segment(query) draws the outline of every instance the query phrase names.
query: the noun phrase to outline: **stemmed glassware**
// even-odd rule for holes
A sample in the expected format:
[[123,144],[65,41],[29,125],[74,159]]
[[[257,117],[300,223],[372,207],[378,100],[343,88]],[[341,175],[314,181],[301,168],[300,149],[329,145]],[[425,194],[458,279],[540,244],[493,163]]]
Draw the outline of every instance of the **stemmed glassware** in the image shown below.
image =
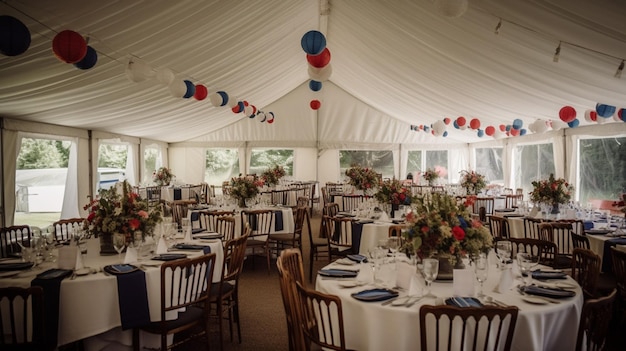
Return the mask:
[[496,254],[500,262],[500,268],[504,269],[511,261],[511,256],[512,246],[510,241],[506,240],[501,240],[496,242]]
[[522,276],[522,280],[524,281],[525,285],[529,285],[532,280],[532,271],[535,266],[539,264],[539,259],[540,259],[538,255],[532,255],[532,253],[518,252],[516,257],[519,268]]
[[118,258],[120,262],[121,264],[122,262],[121,254],[124,249],[126,246],[126,235],[122,233],[114,233],[112,238],[113,240],[113,245],[118,254]]
[[439,259],[427,258],[422,260],[422,266],[423,264],[422,273],[426,282],[426,293],[422,296],[426,297],[430,297],[437,298],[431,291],[431,285],[433,281],[437,278],[439,266]]
[[393,262],[396,262],[396,256],[397,252],[400,247],[400,237],[394,236],[390,237],[389,237],[387,241],[387,245],[392,254]]
[[489,265],[487,257],[483,252],[481,254],[474,258],[474,268],[476,279],[479,283],[480,287],[476,297],[482,298],[484,296],[483,289],[483,283],[487,280],[488,274]]

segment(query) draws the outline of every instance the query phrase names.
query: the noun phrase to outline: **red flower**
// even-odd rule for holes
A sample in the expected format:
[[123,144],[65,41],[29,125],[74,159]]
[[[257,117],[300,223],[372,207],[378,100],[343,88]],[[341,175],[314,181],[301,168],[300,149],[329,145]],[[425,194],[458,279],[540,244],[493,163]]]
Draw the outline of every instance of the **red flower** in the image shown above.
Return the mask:
[[89,222],[93,221],[94,217],[95,217],[95,213],[93,212],[92,212],[88,215],[87,219]]
[[465,236],[465,231],[460,226],[456,226],[452,228],[452,233],[456,240],[459,241],[463,240]]
[[137,230],[140,227],[141,223],[138,219],[134,218],[132,220],[131,218],[128,222],[129,227],[133,230]]
[[429,231],[429,227],[427,226],[423,226],[421,229],[423,233],[427,233]]

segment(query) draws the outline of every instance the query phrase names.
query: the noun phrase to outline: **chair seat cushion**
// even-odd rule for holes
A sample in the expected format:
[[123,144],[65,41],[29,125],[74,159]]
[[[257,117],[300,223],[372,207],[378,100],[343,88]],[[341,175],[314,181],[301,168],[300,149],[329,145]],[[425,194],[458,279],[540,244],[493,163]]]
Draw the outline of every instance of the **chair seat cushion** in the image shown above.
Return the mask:
[[328,245],[328,240],[325,238],[316,238],[314,237],[312,241],[313,246],[324,246]]
[[[166,330],[171,330],[194,323],[201,322],[204,318],[204,311],[202,308],[195,306],[190,306],[183,312],[178,312],[178,318],[174,320],[167,320],[164,325]],[[162,330],[162,323],[157,321],[140,328],[143,330],[152,333],[156,334],[160,334]]]

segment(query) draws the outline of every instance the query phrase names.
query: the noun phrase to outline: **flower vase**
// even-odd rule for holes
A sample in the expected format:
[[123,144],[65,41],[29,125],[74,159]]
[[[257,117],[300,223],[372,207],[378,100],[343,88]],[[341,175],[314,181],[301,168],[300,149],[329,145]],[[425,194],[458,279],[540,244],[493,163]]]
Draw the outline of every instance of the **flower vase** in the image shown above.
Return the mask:
[[450,260],[451,256],[446,254],[441,254],[436,257],[439,261],[439,268],[437,278],[437,280],[453,280],[453,272],[454,266]]
[[559,204],[557,203],[553,203],[552,206],[550,214],[554,215],[558,215],[560,213]]
[[100,255],[106,256],[111,255],[116,255],[118,254],[113,244],[113,235],[110,233],[100,233],[98,236],[100,244]]
[[245,200],[245,198],[241,197],[242,198],[238,198],[238,206],[241,208],[247,208]]

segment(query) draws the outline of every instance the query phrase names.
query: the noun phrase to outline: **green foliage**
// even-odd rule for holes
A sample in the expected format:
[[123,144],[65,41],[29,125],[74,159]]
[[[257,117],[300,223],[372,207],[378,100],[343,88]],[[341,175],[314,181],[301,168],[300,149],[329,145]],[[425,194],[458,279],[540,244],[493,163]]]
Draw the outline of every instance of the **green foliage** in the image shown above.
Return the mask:
[[293,175],[293,165],[294,151],[291,149],[268,149],[266,150],[252,150],[250,160],[250,173],[261,174],[266,168],[278,165],[284,168],[286,175]]
[[127,160],[128,147],[125,145],[101,144],[99,150],[98,167],[103,167],[118,168],[125,169]]
[[579,199],[582,204],[586,203],[589,199],[617,199],[621,193],[626,190],[626,152],[626,137],[620,138],[586,139],[580,140],[580,195]]
[[67,163],[69,158],[69,147],[63,148],[63,142],[59,141],[44,139],[39,139],[23,138],[22,141],[20,152],[17,159],[17,169],[37,169],[60,168],[67,167]]

